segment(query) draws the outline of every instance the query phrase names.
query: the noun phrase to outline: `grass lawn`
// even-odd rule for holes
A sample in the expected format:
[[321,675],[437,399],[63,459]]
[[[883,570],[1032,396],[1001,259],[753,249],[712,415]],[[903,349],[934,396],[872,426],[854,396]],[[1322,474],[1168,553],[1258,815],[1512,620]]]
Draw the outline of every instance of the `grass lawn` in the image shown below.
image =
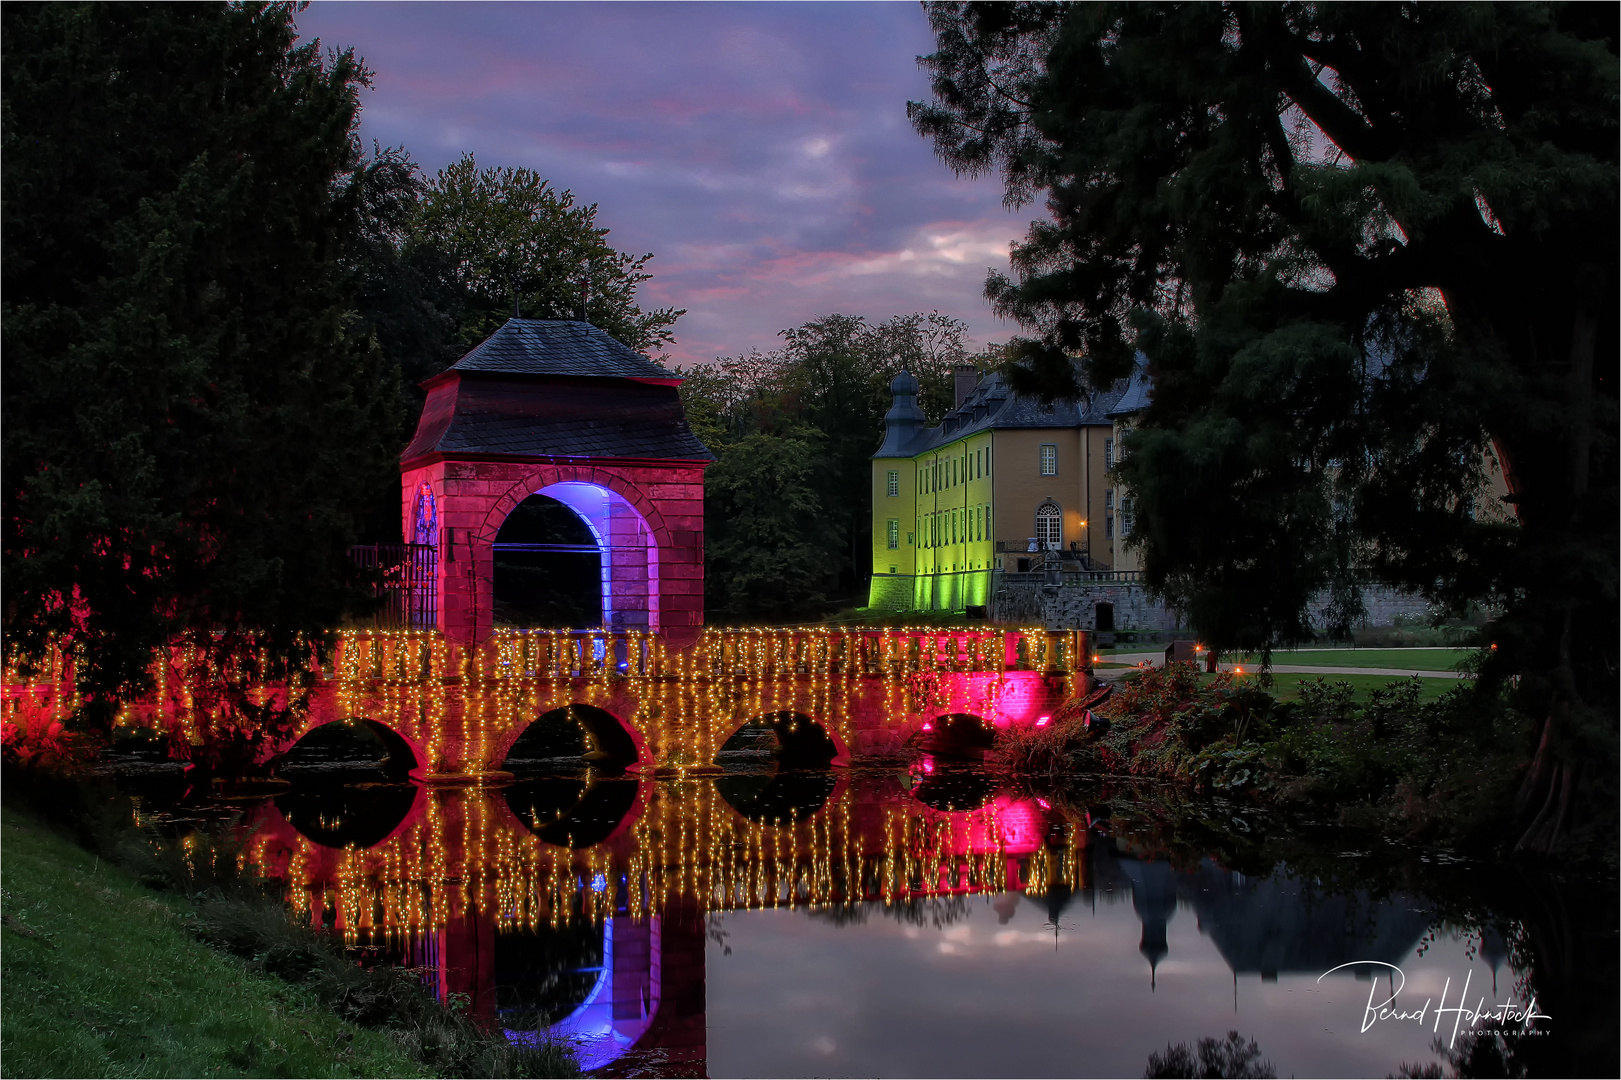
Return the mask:
[[[1381,675],[1327,673],[1323,674],[1275,674],[1269,693],[1279,701],[1298,700],[1300,684],[1313,682],[1320,678],[1332,683],[1346,682],[1353,687],[1356,701],[1366,703],[1370,690],[1386,688],[1390,683],[1404,681],[1401,677]],[[1426,702],[1437,700],[1450,690],[1464,684],[1461,680],[1446,678],[1427,678],[1419,676],[1420,700]],[[1207,682],[1216,676],[1204,673],[1201,678]],[[1247,681],[1256,676],[1246,675],[1239,677]],[[1119,667],[1123,665],[1094,665],[1098,667],[1109,666]],[[1124,676],[1127,681],[1136,676]]]
[[[1370,690],[1384,688],[1394,681],[1402,681],[1400,677],[1381,675],[1353,674],[1274,674],[1270,693],[1281,702],[1299,699],[1299,685],[1321,678],[1331,683],[1345,682],[1351,684],[1355,691],[1356,701],[1366,702]],[[1456,679],[1419,677],[1420,700],[1426,702],[1437,700],[1450,690],[1465,684]]]
[[321,1007],[309,992],[275,978],[249,973],[240,962],[193,939],[183,927],[183,901],[154,893],[34,819],[7,808],[0,817],[0,843],[5,853],[0,888],[3,994],[0,1000],[0,1075],[23,1077],[179,1076],[290,1077],[423,1076],[422,1068],[384,1034],[345,1023]]
[[[1391,668],[1422,671],[1454,671],[1458,662],[1473,654],[1473,649],[1347,649],[1276,650],[1272,655],[1273,663],[1294,666]],[[1141,654],[1156,651],[1149,647],[1138,646],[1100,650],[1098,654],[1105,660],[1096,666],[1131,666],[1107,662],[1111,656],[1126,654]],[[1247,665],[1258,662],[1257,654],[1246,654],[1235,659]]]
[[1470,649],[1335,649],[1323,650],[1278,651],[1273,653],[1273,664],[1324,667],[1361,667],[1392,668],[1431,671],[1455,671],[1457,663],[1475,653]]

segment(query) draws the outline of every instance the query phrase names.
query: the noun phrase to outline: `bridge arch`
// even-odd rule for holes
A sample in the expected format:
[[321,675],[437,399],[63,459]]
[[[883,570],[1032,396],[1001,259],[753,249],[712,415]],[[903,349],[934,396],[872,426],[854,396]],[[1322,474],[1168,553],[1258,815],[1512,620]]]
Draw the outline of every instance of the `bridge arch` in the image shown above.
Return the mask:
[[[848,762],[848,750],[838,732],[825,726],[806,714],[789,710],[778,710],[751,718],[736,728],[722,742],[716,758],[716,763],[743,750],[751,740],[775,743],[768,760],[774,761],[779,769],[821,768]],[[762,763],[768,755],[759,754]]]
[[573,758],[572,765],[588,765],[605,770],[652,770],[652,756],[641,733],[609,711],[594,705],[578,702],[542,712],[531,721],[508,732],[499,753],[500,769],[521,772],[535,768],[527,762],[547,763],[540,767],[567,767],[564,760]]
[[334,776],[342,774],[345,761],[354,769],[362,768],[357,763],[366,759],[355,755],[373,747],[381,757],[372,759],[386,776],[401,779],[420,773],[427,761],[424,748],[393,728],[379,721],[363,717],[346,717],[323,722],[309,727],[271,762],[272,772],[283,777],[288,770],[315,773],[321,770],[322,762],[332,762],[336,767],[324,770]]
[[992,720],[970,713],[958,712],[934,716],[922,724],[909,741],[910,746],[929,754],[952,758],[983,759],[991,752],[995,738],[996,726]]

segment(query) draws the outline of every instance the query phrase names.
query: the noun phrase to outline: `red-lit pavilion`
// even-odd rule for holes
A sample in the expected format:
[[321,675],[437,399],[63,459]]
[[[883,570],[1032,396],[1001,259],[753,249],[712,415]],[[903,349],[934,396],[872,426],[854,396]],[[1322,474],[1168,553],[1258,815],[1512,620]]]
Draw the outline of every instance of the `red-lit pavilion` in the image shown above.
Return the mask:
[[586,322],[513,318],[453,366],[422,384],[429,393],[414,438],[402,456],[402,520],[407,543],[437,545],[433,583],[438,628],[456,642],[483,641],[492,628],[495,537],[510,512],[532,494],[547,495],[569,506],[589,527],[601,554],[603,621],[611,628],[659,631],[679,646],[694,639],[703,620],[703,471],[713,457],[691,431],[678,396],[679,377]]

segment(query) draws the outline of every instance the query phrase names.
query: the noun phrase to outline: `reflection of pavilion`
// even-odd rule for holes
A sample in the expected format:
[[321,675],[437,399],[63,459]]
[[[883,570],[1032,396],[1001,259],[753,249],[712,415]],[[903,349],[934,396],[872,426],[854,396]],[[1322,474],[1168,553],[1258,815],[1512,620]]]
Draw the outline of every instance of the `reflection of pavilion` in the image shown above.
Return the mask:
[[[578,1005],[544,1030],[573,1041],[583,1070],[601,1075],[619,1075],[653,1065],[661,1076],[703,1076],[706,1061],[705,968],[706,933],[702,913],[692,904],[667,907],[662,914],[637,919],[624,915],[609,916],[600,927],[600,954],[593,982]],[[508,1037],[518,1041],[535,1036],[538,1032],[506,1030]],[[501,977],[499,950],[497,976]]]

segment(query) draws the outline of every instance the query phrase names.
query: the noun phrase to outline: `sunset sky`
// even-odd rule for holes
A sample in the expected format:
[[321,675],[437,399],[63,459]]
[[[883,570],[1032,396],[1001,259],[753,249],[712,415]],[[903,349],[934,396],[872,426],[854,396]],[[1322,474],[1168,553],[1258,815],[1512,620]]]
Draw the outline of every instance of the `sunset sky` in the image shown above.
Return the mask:
[[1002,208],[999,179],[961,180],[933,157],[931,144],[910,129],[905,102],[927,97],[927,79],[914,58],[933,49],[925,16],[917,4],[356,3],[315,2],[297,18],[302,32],[329,47],[353,46],[375,73],[375,89],[363,95],[362,136],[389,145],[403,144],[430,174],[471,150],[483,166],[526,166],[600,207],[598,220],[619,250],[654,253],[642,307],[685,307],[669,355],[685,363],[775,346],[777,331],[837,311],[880,320],[894,314],[937,309],[968,322],[974,344],[1007,338],[1015,328],[994,318],[981,294],[987,267],[1006,268],[1008,243],[1023,233],[1033,207],[1012,215]]

